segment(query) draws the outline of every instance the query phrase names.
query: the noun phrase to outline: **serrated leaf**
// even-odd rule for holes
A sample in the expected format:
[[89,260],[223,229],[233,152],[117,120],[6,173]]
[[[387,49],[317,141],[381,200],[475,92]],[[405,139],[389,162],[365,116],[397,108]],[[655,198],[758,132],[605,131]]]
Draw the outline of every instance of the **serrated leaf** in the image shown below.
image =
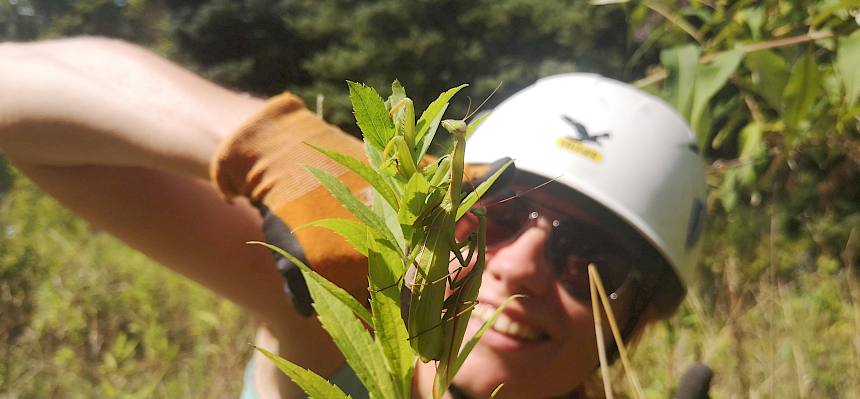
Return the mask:
[[846,96],[849,106],[853,106],[860,93],[860,30],[855,30],[850,36],[839,39],[836,60],[836,67],[845,89]]
[[468,194],[464,200],[462,201],[455,217],[455,220],[459,220],[491,187],[492,185],[514,161],[510,160],[479,185],[475,190]]
[[699,50],[697,46],[691,44],[668,49],[661,52],[660,56],[661,62],[668,72],[668,77],[666,81],[667,97],[667,101],[683,116],[689,121],[693,95],[696,81],[696,73],[698,66]]
[[429,183],[421,173],[414,173],[404,188],[403,203],[398,213],[398,224],[410,226],[415,223],[418,217],[423,214],[426,210],[427,205],[426,200],[431,190]]
[[379,174],[366,164],[350,156],[321,148],[308,143],[305,143],[309,146],[320,152],[359,175],[375,189],[378,194],[382,196],[392,207],[396,208],[398,207],[396,195],[391,187]]
[[457,92],[468,85],[463,83],[462,85],[452,88],[444,92],[426,108],[420,117],[416,125],[416,131],[414,139],[417,147],[417,151],[415,155],[415,159],[420,159],[425,155],[432,142],[433,138],[450,100]]
[[693,102],[690,117],[690,123],[699,138],[699,144],[704,146],[705,140],[709,135],[710,126],[700,121],[707,106],[710,100],[718,91],[724,87],[728,80],[734,73],[742,60],[745,52],[740,48],[735,49],[725,52],[718,56],[714,61],[709,64],[699,66],[696,74],[695,89],[692,100]]
[[374,229],[380,232],[393,243],[397,242],[386,226],[383,220],[368,207],[354,196],[346,185],[335,177],[321,170],[305,164],[306,169],[316,177],[335,197],[344,207],[359,219]]
[[255,349],[269,359],[285,374],[289,377],[310,397],[340,399],[352,398],[338,387],[312,371],[301,367],[260,347],[254,346]]
[[784,96],[785,102],[783,114],[787,129],[795,130],[800,122],[807,116],[818,96],[821,86],[821,74],[819,70],[814,56],[811,51],[807,51],[795,65],[790,78],[784,90]]
[[309,290],[314,300],[314,307],[317,311],[319,319],[323,327],[330,335],[359,379],[369,392],[371,397],[386,398],[395,398],[398,392],[392,379],[385,368],[385,358],[379,347],[361,322],[353,314],[352,310],[334,296],[315,279],[309,277],[303,268]]
[[310,222],[293,229],[293,233],[308,227],[320,227],[328,229],[340,235],[349,241],[356,250],[367,257],[368,251],[366,237],[366,233],[367,225],[360,222],[348,219],[333,218],[321,219]]
[[368,229],[366,238],[369,245],[368,261],[371,285],[371,306],[376,341],[385,355],[387,369],[394,377],[394,381],[403,398],[410,397],[412,374],[415,365],[416,357],[408,342],[408,335],[401,312],[400,294],[401,278],[405,268],[402,259],[397,252],[388,246],[385,241],[377,237]]
[[383,100],[376,91],[372,88],[356,82],[348,81],[350,96],[357,124],[361,130],[366,141],[380,151],[384,149],[388,142],[394,135],[394,126],[388,114]]
[[372,318],[370,312],[363,306],[350,294],[342,288],[332,283],[328,280],[314,271],[307,265],[290,253],[276,246],[264,242],[254,241],[249,241],[248,244],[261,245],[274,251],[285,257],[300,268],[306,280],[314,280],[319,286],[328,291],[330,295],[338,299],[356,315],[368,324],[372,324]]

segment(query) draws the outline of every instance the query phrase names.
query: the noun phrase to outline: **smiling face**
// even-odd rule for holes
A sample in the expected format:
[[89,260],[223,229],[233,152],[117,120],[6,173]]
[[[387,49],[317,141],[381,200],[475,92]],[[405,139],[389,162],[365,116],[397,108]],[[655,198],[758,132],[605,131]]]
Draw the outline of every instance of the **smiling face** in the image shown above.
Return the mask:
[[[501,383],[505,384],[498,397],[502,398],[527,397],[532,398],[553,397],[571,392],[593,374],[598,361],[594,327],[590,302],[575,298],[559,279],[546,255],[546,249],[552,234],[554,217],[540,217],[536,218],[516,235],[502,244],[489,248],[481,287],[478,297],[479,302],[469,322],[467,337],[472,336],[494,309],[512,294],[526,295],[508,305],[493,327],[485,333],[456,377],[455,384],[466,393],[476,397],[486,397]],[[536,190],[527,194],[531,199],[564,212],[567,220],[596,226],[598,222],[582,210],[562,201],[546,191]],[[618,309],[628,309],[629,297],[621,296],[612,307]],[[615,313],[620,320],[625,320],[626,315]]]

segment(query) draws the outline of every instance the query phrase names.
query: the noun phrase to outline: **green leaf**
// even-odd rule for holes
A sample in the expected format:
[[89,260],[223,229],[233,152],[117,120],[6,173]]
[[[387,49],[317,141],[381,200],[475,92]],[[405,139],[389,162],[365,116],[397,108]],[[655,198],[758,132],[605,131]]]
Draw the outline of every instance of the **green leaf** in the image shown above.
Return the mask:
[[695,89],[690,117],[690,122],[699,139],[699,144],[704,147],[705,141],[710,133],[710,126],[700,122],[704,112],[710,100],[719,90],[723,88],[730,77],[732,76],[742,60],[744,53],[743,49],[738,48],[725,52],[718,56],[712,63],[705,65],[699,67],[696,74]]
[[404,137],[399,135],[392,138],[389,144],[395,153],[396,162],[398,174],[405,179],[407,179],[417,172],[416,166],[417,164],[413,158],[411,149],[408,146]]
[[375,169],[379,169],[383,162],[382,151],[372,146],[369,142],[365,140],[364,145],[365,153],[371,166]]
[[388,142],[394,135],[394,126],[386,110],[384,102],[377,92],[372,88],[356,82],[347,81],[356,121],[360,128],[366,141],[380,151],[384,149]]
[[462,202],[459,207],[456,214],[455,220],[459,220],[489,189],[492,185],[514,161],[510,160],[479,185],[475,190],[468,194],[466,198]]
[[790,78],[784,90],[784,96],[785,102],[783,114],[786,126],[789,130],[796,130],[799,124],[808,114],[816,100],[819,94],[821,86],[821,74],[815,59],[811,51],[807,51],[795,65]]
[[743,128],[739,134],[739,139],[740,149],[738,158],[741,164],[738,169],[737,175],[738,181],[742,186],[747,187],[751,186],[756,180],[755,167],[755,162],[764,149],[762,139],[763,131],[762,127],[759,123],[753,122]]
[[415,155],[415,159],[420,159],[425,155],[431,144],[436,131],[451,98],[459,91],[468,85],[463,83],[462,85],[452,88],[444,92],[426,108],[420,117],[416,125],[416,131],[414,139],[417,147],[419,147]]
[[410,226],[414,224],[418,217],[427,211],[427,205],[426,200],[431,190],[430,185],[426,178],[420,173],[414,173],[406,185],[403,197],[403,202],[398,214],[398,224]]
[[355,197],[350,191],[348,187],[335,177],[321,170],[305,164],[306,169],[314,175],[335,197],[346,209],[370,227],[382,233],[393,243],[398,242],[387,228],[383,220],[367,206]]
[[328,280],[314,271],[307,265],[290,253],[276,246],[264,242],[254,241],[249,241],[248,244],[262,245],[280,254],[288,259],[300,268],[306,281],[313,280],[321,287],[330,293],[330,295],[338,299],[356,315],[368,324],[372,324],[372,318],[370,312],[363,306],[350,294],[342,288],[332,283]]
[[665,50],[661,52],[660,56],[661,62],[668,72],[668,77],[666,81],[667,97],[667,101],[683,116],[689,120],[692,101],[696,78],[696,72],[698,67],[699,49],[696,45],[691,44]]
[[406,235],[412,231],[405,228],[399,224],[397,212],[385,201],[378,197],[374,197],[373,201],[373,210],[382,217],[389,231],[394,236],[398,246],[401,248],[401,253],[405,253],[407,247],[406,242],[408,236]]
[[765,21],[766,11],[764,7],[751,7],[742,10],[738,15],[747,23],[754,41],[760,40],[761,34]]
[[366,233],[367,225],[360,222],[348,219],[333,218],[321,219],[310,222],[293,229],[293,233],[308,227],[320,227],[328,229],[340,235],[349,241],[356,250],[367,257],[368,251],[366,237]]
[[485,321],[473,337],[464,345],[457,358],[455,363],[451,367],[452,371],[451,375],[455,375],[463,365],[467,357],[485,332],[493,325],[498,317],[507,305],[508,305],[514,300],[525,296],[517,294],[509,297],[496,309],[489,319]]
[[374,236],[373,231],[367,230],[367,240],[369,247],[368,260],[371,285],[371,307],[376,341],[385,357],[387,369],[394,377],[394,381],[403,398],[408,398],[411,392],[412,374],[415,366],[416,356],[408,342],[408,334],[402,317],[400,295],[401,278],[405,268],[403,260],[395,250],[391,249],[383,239]]
[[789,78],[789,71],[784,59],[771,51],[758,51],[747,54],[744,60],[745,65],[752,73],[752,80],[756,92],[764,98],[773,109],[781,109],[783,98],[783,91]]
[[430,184],[435,187],[441,187],[447,183],[445,180],[450,174],[451,170],[452,161],[450,156],[445,156],[437,161],[437,167],[436,167],[433,175],[430,180]]
[[390,185],[379,174],[366,164],[350,156],[325,149],[306,143],[307,145],[324,154],[352,171],[360,176],[372,186],[376,191],[380,195],[394,208],[398,207],[396,195]]
[[301,367],[260,347],[254,346],[254,348],[274,363],[282,372],[288,376],[310,397],[340,399],[352,398],[338,387],[312,371]]
[[738,202],[738,196],[736,188],[737,176],[736,169],[730,168],[725,172],[723,180],[718,189],[718,196],[723,207],[727,212],[731,212],[736,206]]
[[359,319],[353,316],[352,310],[333,295],[314,278],[309,278],[309,274],[303,269],[310,293],[314,300],[314,307],[318,314],[318,318],[324,328],[331,336],[362,383],[368,390],[371,397],[384,398],[392,398],[397,397],[397,390],[394,383],[385,366],[385,357],[369,333]]
[[836,68],[842,80],[845,90],[846,96],[849,106],[853,106],[860,92],[860,30],[855,30],[850,36],[839,39],[839,43],[836,60]]

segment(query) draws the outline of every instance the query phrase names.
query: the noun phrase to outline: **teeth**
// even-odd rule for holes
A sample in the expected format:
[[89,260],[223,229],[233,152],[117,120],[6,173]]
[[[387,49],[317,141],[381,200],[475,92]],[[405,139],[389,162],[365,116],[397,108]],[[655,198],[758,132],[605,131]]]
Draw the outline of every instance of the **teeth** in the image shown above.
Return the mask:
[[[495,323],[490,327],[494,330],[520,339],[529,340],[536,340],[542,337],[541,333],[535,329],[514,321],[503,313],[497,317]],[[491,317],[495,310],[495,308],[489,305],[480,304],[473,309],[472,317],[476,318],[482,322],[486,321]]]

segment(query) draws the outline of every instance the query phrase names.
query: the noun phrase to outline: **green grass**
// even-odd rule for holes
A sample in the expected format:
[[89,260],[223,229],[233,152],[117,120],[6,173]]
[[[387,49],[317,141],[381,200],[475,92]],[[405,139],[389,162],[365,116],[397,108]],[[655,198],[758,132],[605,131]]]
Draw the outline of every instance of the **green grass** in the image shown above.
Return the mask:
[[[253,321],[236,306],[213,296],[206,290],[170,272],[70,214],[26,180],[18,177],[0,203],[0,370],[0,398],[112,398],[238,398],[244,365],[249,355]],[[743,258],[734,247],[706,248],[704,269],[713,271],[710,279],[692,294],[675,317],[652,327],[633,352],[633,362],[648,397],[669,397],[682,373],[692,362],[704,362],[717,371],[712,392],[714,398],[860,398],[858,323],[860,319],[856,280],[838,260],[822,256],[806,260],[804,246],[792,246],[793,241],[784,239],[776,241],[772,267],[766,240],[750,250],[758,256]],[[625,383],[616,366],[617,387],[623,390]]]
[[241,388],[243,366],[249,355],[252,338],[252,322],[237,306],[217,298],[201,287],[165,269],[102,232],[95,230],[63,209],[24,179],[16,179],[14,188],[4,196],[0,213],[0,372],[0,398],[151,398],[236,398]]

